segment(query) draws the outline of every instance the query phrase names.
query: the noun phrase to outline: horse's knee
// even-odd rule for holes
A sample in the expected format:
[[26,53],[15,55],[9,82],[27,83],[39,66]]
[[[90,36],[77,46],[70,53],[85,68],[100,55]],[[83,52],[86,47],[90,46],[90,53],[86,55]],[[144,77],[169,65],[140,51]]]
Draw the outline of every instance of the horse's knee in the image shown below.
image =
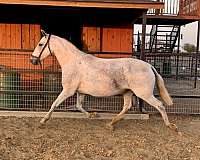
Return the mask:
[[162,105],[161,105],[157,107],[159,111],[160,110],[162,112],[166,112],[165,107]]

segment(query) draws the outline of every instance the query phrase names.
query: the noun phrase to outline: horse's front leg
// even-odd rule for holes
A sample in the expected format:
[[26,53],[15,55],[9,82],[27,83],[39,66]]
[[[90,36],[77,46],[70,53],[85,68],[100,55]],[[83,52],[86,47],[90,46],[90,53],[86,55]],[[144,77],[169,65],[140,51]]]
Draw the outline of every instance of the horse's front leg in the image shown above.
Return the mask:
[[48,120],[49,120],[52,114],[52,113],[56,107],[57,107],[65,100],[69,97],[73,95],[75,92],[76,91],[72,91],[64,89],[63,90],[57,98],[53,103],[49,111],[40,122],[42,124],[43,124]]

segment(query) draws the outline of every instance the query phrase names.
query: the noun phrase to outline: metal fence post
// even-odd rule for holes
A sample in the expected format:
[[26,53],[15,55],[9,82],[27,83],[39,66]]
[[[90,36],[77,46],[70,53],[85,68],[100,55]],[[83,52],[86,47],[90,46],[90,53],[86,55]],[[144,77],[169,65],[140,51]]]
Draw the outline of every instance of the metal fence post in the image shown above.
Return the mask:
[[177,58],[176,64],[177,62],[176,67],[176,80],[178,80],[179,64],[179,60],[180,46],[180,38],[181,40],[180,36],[181,26],[179,26],[178,36],[178,40],[177,53],[178,54],[176,58]]

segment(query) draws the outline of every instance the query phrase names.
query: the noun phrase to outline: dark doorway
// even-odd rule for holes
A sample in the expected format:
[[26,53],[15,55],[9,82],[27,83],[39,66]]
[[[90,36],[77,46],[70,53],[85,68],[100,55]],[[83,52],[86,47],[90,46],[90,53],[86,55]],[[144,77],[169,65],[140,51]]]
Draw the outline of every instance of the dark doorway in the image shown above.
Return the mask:
[[65,23],[61,22],[49,22],[44,24],[43,25],[42,23],[41,28],[44,30],[48,33],[50,33],[66,39],[73,43],[74,45],[80,49],[82,49],[81,34],[81,24],[79,23],[74,22],[70,22],[70,24]]

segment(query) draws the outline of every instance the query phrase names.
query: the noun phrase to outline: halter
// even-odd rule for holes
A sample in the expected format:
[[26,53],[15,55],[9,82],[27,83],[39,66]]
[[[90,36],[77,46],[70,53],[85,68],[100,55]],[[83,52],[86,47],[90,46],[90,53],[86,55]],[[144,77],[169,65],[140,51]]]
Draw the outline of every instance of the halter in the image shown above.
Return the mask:
[[51,51],[49,43],[51,36],[51,34],[49,34],[47,41],[41,51],[38,57],[33,55],[30,55],[34,58],[37,58],[37,62],[38,60],[41,65],[41,63],[40,58],[43,52],[46,47],[47,46],[51,55],[53,55],[52,51]]

